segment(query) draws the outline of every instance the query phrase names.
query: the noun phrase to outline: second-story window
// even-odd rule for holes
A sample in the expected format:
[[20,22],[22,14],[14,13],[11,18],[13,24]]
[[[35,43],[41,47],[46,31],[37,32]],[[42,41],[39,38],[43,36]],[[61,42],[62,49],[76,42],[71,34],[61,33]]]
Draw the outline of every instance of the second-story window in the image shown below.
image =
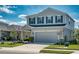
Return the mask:
[[58,23],[63,23],[63,16],[55,16],[55,22]]
[[29,18],[29,24],[35,24],[35,17],[31,18]]
[[46,16],[46,23],[53,23],[53,16],[50,17]]
[[43,24],[44,22],[44,17],[37,17],[37,24]]

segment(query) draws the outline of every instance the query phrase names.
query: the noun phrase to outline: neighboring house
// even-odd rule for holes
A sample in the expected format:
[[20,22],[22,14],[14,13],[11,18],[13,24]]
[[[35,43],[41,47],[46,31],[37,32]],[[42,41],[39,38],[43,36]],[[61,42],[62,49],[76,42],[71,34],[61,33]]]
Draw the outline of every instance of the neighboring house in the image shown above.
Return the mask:
[[[26,38],[30,37],[30,27],[27,25],[23,26],[15,25],[10,25],[6,23],[2,22],[0,22],[0,40],[3,40],[1,39],[5,37],[9,37],[9,36],[14,38],[15,39],[21,39],[22,40]],[[12,34],[12,32],[16,32],[16,34]]]
[[66,41],[69,41],[73,39],[74,22],[76,22],[67,14],[61,11],[51,8],[48,8],[36,14],[26,16],[27,20],[27,24],[31,26],[31,29],[32,33],[31,34],[34,38],[34,42],[49,43],[55,43],[60,41],[61,38],[64,42],[64,39],[66,39]]
[[7,29],[8,24],[3,22],[0,22],[0,41],[1,39],[1,38],[9,35],[8,28]]

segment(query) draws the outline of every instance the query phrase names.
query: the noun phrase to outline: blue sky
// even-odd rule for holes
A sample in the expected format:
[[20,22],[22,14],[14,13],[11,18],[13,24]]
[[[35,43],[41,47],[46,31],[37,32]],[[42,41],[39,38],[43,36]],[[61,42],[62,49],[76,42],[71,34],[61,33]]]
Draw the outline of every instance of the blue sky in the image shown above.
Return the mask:
[[60,10],[61,11],[68,13],[73,19],[79,20],[79,5],[0,5],[0,17],[1,21],[3,21],[7,22],[5,21],[9,22],[20,23],[18,24],[23,23],[25,24],[26,23],[23,19],[23,18],[25,15],[29,15],[32,14],[37,13],[42,10],[49,7]]

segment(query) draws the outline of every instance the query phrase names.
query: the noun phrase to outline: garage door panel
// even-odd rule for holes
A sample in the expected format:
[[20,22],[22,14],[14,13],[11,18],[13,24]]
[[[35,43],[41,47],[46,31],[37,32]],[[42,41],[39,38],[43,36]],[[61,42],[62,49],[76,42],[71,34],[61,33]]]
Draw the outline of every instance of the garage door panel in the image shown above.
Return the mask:
[[49,42],[53,43],[57,41],[57,33],[55,32],[36,32],[35,35],[35,42],[48,42],[49,44]]

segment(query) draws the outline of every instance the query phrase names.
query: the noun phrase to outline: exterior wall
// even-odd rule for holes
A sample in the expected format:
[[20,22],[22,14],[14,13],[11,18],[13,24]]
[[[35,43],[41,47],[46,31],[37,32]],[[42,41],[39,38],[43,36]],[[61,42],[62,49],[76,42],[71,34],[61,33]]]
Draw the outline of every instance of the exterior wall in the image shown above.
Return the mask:
[[66,25],[64,29],[64,36],[67,36],[67,41],[73,40],[74,39],[73,37],[74,33],[73,35],[74,29],[74,23],[75,21],[71,19],[71,16],[70,18],[67,14],[65,17],[65,19]]
[[73,31],[69,29],[65,28],[64,29],[64,33],[63,33],[65,38],[66,35],[67,42],[68,41],[73,40]]
[[65,18],[66,22],[65,20],[66,24],[66,26],[65,27],[71,30],[74,30],[74,23],[75,21],[70,18],[70,17],[66,15]]

